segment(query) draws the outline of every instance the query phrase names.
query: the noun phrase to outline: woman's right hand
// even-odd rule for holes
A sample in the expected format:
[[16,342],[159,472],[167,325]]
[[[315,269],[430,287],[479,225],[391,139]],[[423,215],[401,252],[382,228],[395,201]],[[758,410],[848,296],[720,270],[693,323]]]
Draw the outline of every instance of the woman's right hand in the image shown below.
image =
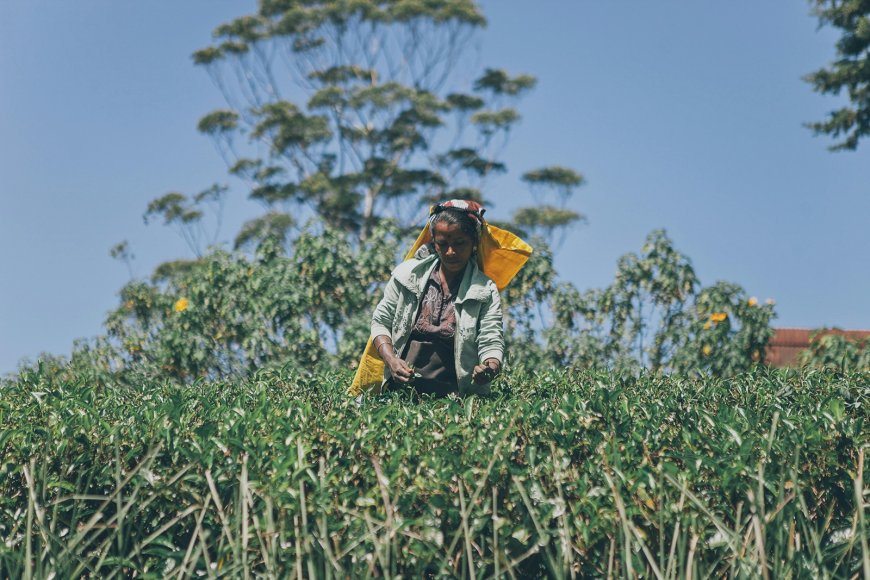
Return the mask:
[[413,370],[404,360],[397,356],[393,355],[388,358],[384,363],[387,365],[394,380],[399,383],[406,383],[410,382],[414,374]]

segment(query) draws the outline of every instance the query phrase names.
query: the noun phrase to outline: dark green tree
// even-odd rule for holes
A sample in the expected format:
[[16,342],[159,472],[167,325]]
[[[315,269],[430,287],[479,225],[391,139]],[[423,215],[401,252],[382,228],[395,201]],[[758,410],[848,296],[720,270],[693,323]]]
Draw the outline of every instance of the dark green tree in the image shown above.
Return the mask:
[[830,147],[834,150],[855,150],[860,140],[870,134],[870,3],[866,0],[812,0],[813,11],[822,25],[832,26],[840,31],[841,35],[836,45],[837,59],[828,66],[808,75],[806,79],[818,93],[838,95],[845,91],[849,100],[848,104],[829,113],[826,120],[807,124],[817,134],[826,134],[839,140]]

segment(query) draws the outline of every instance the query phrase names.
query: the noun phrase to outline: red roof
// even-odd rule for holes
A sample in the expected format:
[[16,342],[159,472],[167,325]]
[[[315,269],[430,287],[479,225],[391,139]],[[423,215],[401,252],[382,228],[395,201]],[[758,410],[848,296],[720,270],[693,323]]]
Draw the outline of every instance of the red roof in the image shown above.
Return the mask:
[[768,364],[776,367],[797,366],[797,357],[800,352],[807,349],[810,344],[810,338],[814,333],[818,332],[817,338],[826,335],[840,335],[852,340],[862,340],[870,337],[870,330],[813,329],[791,328],[775,328],[773,336],[769,342],[767,347],[765,359]]

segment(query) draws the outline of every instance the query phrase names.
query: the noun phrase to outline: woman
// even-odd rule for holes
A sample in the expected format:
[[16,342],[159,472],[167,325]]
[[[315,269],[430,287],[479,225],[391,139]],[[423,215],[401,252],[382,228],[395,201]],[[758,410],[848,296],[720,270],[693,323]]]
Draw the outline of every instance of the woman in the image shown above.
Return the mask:
[[503,324],[500,298],[495,283],[478,268],[477,254],[483,223],[483,208],[476,202],[453,200],[433,206],[429,227],[435,252],[418,252],[416,257],[401,264],[395,269],[375,310],[371,326],[373,344],[385,364],[385,384],[389,389],[407,388],[410,384],[417,392],[444,396],[450,394],[489,393],[491,382],[500,372],[504,351]]

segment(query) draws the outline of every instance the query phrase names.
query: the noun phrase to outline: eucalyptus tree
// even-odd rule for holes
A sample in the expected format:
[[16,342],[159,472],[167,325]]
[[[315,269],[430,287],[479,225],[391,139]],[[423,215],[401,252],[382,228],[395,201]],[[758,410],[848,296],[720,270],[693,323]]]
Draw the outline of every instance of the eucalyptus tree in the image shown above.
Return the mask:
[[[308,217],[317,217],[359,239],[365,239],[381,218],[393,218],[408,226],[422,208],[436,198],[459,197],[494,202],[484,190],[488,177],[508,171],[499,157],[520,117],[515,102],[536,85],[535,77],[492,68],[476,71],[469,64],[469,43],[487,21],[478,3],[472,0],[262,0],[255,12],[216,27],[213,44],[194,53],[193,62],[205,69],[223,95],[227,106],[204,115],[198,124],[199,131],[211,137],[228,164],[230,173],[246,182],[248,197],[264,206],[264,214],[244,225],[235,242],[238,246],[300,226]],[[546,167],[527,172],[524,179],[537,187],[551,185],[561,193],[562,204],[517,212],[518,223],[548,234],[581,218],[563,204],[583,178],[571,169]]]

